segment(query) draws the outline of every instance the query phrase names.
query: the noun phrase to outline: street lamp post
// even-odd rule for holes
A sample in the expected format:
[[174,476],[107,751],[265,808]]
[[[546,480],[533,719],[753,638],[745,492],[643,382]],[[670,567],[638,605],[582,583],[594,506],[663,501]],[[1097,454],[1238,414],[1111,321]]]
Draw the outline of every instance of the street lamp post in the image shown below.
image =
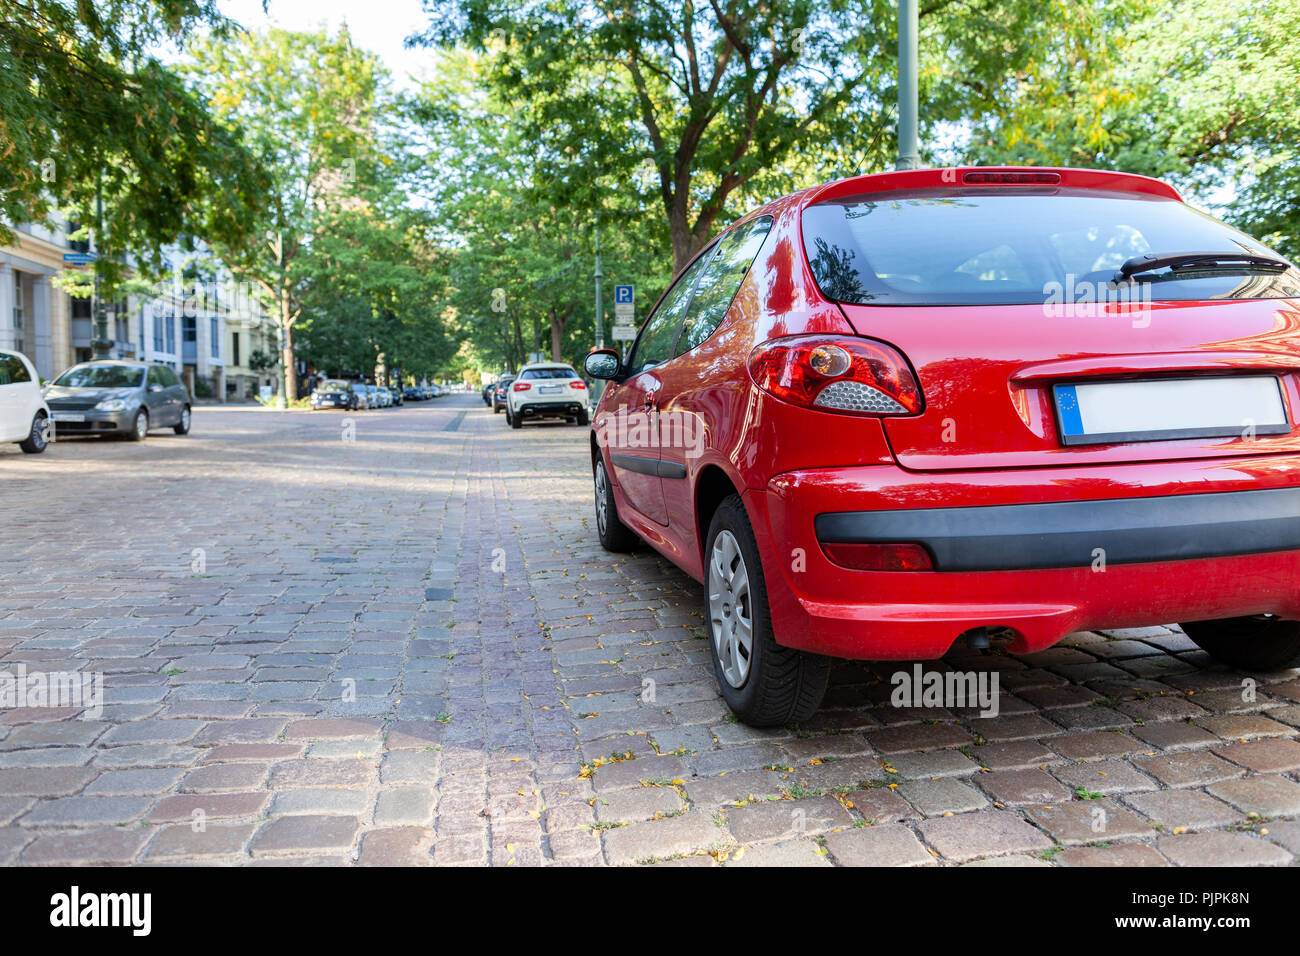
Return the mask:
[[898,7],[899,60],[898,71],[898,155],[896,161],[896,169],[902,170],[919,168],[918,141],[919,86],[918,75],[918,0],[899,0]]
[[[95,334],[92,343],[93,357],[98,360],[110,358],[113,341],[109,339],[107,314],[101,291],[101,265],[96,261],[93,267],[95,271],[92,298],[92,312],[95,318]],[[102,228],[102,196],[97,186],[96,209],[96,221],[93,242],[97,260],[100,251],[98,241]],[[99,181],[102,187],[102,173]]]
[[[601,265],[599,238],[599,227],[597,223],[595,235],[595,267],[594,271],[595,293],[595,335],[597,348],[604,348],[603,308],[602,301],[602,285],[603,273]],[[604,380],[597,380],[593,386],[593,398],[598,401],[603,393],[604,385]]]
[[276,304],[279,314],[277,318],[279,358],[279,374],[277,408],[284,409],[288,408],[287,389],[287,374],[296,374],[296,370],[287,370],[285,359],[286,345],[285,310],[283,301],[285,282],[285,269],[283,257],[283,231],[277,230],[272,248],[276,255],[279,277],[279,284],[278,288],[280,299]]

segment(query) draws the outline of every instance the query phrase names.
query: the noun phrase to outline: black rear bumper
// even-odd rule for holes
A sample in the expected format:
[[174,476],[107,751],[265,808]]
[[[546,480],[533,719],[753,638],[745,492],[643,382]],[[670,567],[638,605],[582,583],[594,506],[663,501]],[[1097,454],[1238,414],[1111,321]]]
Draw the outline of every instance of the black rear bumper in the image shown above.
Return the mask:
[[819,541],[830,543],[916,542],[928,547],[938,571],[1010,570],[1087,567],[1103,555],[1106,564],[1142,563],[1300,550],[1300,488],[1275,489],[1139,498],[869,512],[822,513],[813,523]]
[[585,412],[585,406],[577,402],[567,402],[565,403],[541,403],[523,404],[518,407],[518,414],[523,418],[564,418],[573,417]]

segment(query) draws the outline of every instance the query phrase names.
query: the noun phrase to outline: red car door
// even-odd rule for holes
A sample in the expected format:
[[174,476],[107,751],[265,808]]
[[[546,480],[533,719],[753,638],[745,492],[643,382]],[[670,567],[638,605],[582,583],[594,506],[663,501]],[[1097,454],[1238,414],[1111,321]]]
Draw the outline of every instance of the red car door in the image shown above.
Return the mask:
[[658,410],[663,397],[659,366],[671,359],[683,313],[703,267],[713,253],[711,247],[698,256],[676,280],[652,312],[625,362],[621,381],[611,386],[615,391],[604,404],[604,410],[594,425],[609,449],[614,480],[630,505],[646,517],[661,525],[668,523],[660,476],[659,419]]
[[717,382],[731,380],[722,371],[729,366],[743,366],[749,356],[736,350],[724,335],[713,336],[726,320],[744,280],[772,226],[773,218],[766,216],[744,222],[720,238],[715,252],[706,262],[684,316],[674,351],[674,358],[656,370],[661,381],[658,421],[661,460],[659,473],[670,526],[682,525],[677,532],[682,535],[693,533],[695,516],[692,485],[688,477],[694,470],[694,461],[704,452],[710,425],[716,426],[721,410]]

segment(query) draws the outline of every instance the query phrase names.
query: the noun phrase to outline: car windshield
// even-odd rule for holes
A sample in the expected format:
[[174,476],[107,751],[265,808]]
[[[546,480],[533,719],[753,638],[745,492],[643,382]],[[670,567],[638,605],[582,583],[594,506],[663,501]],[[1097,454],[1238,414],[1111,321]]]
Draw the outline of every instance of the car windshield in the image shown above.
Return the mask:
[[[1101,287],[1133,256],[1191,251],[1277,255],[1262,244],[1175,200],[1127,193],[1059,189],[1011,194],[955,188],[901,191],[851,197],[810,206],[802,215],[805,249],[821,292],[832,300],[856,304],[913,305],[980,304],[1040,304],[1048,296],[1091,284]],[[1193,300],[1292,297],[1300,294],[1300,271],[1273,272],[1235,267],[1146,275],[1152,299]]]
[[520,380],[541,379],[566,379],[575,378],[576,374],[571,368],[563,367],[547,367],[523,370],[520,376]]
[[128,388],[142,385],[145,373],[144,369],[129,366],[113,365],[91,365],[71,368],[56,379],[54,385],[76,388]]
[[349,390],[348,383],[341,381],[325,381],[319,386],[319,390],[323,392],[341,392]]

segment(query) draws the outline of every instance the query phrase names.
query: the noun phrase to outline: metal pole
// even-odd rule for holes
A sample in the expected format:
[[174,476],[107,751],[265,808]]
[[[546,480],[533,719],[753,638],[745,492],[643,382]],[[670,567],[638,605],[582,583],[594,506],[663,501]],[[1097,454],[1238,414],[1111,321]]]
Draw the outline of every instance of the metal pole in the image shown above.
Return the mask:
[[[604,348],[603,308],[602,301],[602,285],[603,273],[601,265],[599,239],[599,227],[597,223],[595,234],[595,268],[594,272],[595,292],[595,326],[596,348]],[[598,402],[603,394],[605,382],[598,379],[592,384],[593,402]]]
[[95,231],[92,238],[96,260],[92,266],[95,270],[92,297],[92,313],[94,317],[94,338],[92,342],[93,358],[97,360],[108,359],[111,355],[111,343],[108,337],[108,325],[104,302],[101,293],[100,268],[98,261],[100,251],[99,238],[102,231],[102,172],[97,186]]
[[604,347],[603,312],[602,301],[602,284],[603,274],[601,265],[599,239],[599,229],[597,224],[595,236],[595,269],[594,273],[595,287],[595,331],[596,345],[599,349]]
[[284,410],[288,407],[287,388],[287,374],[296,374],[296,370],[286,370],[285,363],[286,330],[284,326],[285,310],[283,300],[285,292],[285,271],[283,257],[283,240],[282,231],[277,230],[275,249],[279,274],[279,299],[276,304],[279,313],[277,317],[279,356],[279,383],[277,407]]
[[919,168],[921,164],[918,153],[919,134],[918,129],[919,97],[918,66],[918,0],[899,0],[898,9],[899,60],[898,67],[898,153],[895,168],[901,170]]

